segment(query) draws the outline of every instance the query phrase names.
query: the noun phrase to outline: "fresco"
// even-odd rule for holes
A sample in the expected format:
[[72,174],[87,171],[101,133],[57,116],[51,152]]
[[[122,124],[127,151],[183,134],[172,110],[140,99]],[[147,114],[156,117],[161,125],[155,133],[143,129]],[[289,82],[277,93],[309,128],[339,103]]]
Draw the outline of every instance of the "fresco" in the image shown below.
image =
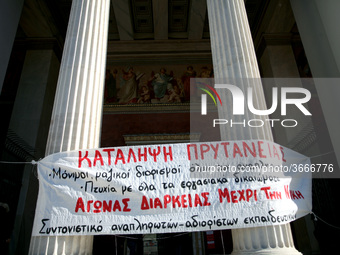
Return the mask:
[[182,103],[189,102],[190,98],[196,95],[199,93],[195,85],[190,85],[190,78],[208,78],[213,77],[213,70],[211,64],[203,65],[193,64],[191,65],[183,65],[161,66],[154,65],[124,66],[107,66],[105,81],[105,87],[104,100],[105,104],[143,104],[176,103]]

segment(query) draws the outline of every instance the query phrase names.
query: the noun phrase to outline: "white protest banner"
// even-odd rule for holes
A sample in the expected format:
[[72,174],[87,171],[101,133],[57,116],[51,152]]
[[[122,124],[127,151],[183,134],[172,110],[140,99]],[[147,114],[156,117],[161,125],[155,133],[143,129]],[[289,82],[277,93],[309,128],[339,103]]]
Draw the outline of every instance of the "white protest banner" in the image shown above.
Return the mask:
[[311,212],[311,177],[310,172],[314,170],[307,157],[274,143],[260,140],[213,142],[189,144],[175,144],[105,148],[56,153],[49,156],[38,162],[39,193],[33,230],[33,236],[48,235],[83,235],[160,233],[194,231],[199,231],[262,226],[287,223]]

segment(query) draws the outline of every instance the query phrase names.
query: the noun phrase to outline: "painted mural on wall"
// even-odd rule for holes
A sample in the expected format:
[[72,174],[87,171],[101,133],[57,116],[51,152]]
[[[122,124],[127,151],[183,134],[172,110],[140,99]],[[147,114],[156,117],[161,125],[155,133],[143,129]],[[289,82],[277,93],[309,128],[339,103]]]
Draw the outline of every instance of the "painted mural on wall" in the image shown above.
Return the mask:
[[169,103],[180,103],[189,102],[191,96],[191,98],[199,93],[195,85],[190,83],[190,78],[209,78],[213,77],[213,72],[212,65],[199,65],[194,65],[156,66],[151,65],[141,66],[108,66],[106,71],[104,100],[105,104],[146,104]]

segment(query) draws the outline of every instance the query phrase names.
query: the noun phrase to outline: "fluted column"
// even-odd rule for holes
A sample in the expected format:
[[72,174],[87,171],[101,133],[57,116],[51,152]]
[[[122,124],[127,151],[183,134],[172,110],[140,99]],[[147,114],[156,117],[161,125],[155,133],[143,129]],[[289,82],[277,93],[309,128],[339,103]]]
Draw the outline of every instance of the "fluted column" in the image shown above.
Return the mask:
[[[101,122],[104,80],[106,59],[107,37],[110,0],[73,0],[60,70],[57,87],[46,150],[46,155],[57,152],[64,151],[99,147]],[[30,254],[92,254],[93,236],[64,236],[62,237],[54,236],[52,237],[31,237]]]
[[[245,8],[244,0],[207,0],[208,14],[215,80],[217,82],[227,79],[260,78],[256,57]],[[300,254],[294,247],[290,226],[289,224],[274,226],[250,228],[232,230],[233,242],[233,255],[256,254]],[[221,128],[221,138],[225,140],[258,139],[273,140],[271,130],[268,122],[263,122],[268,124],[260,128],[243,128],[225,129]],[[232,84],[240,86],[243,91],[248,86],[252,87],[254,91],[254,103],[256,109],[263,109],[266,105],[261,82],[257,79],[251,79]],[[233,119],[237,121],[237,116],[233,116],[230,107],[219,107],[219,118],[224,119]],[[258,116],[252,116],[249,112],[241,118],[246,119],[260,118]],[[220,91],[220,95],[227,98],[227,95]]]

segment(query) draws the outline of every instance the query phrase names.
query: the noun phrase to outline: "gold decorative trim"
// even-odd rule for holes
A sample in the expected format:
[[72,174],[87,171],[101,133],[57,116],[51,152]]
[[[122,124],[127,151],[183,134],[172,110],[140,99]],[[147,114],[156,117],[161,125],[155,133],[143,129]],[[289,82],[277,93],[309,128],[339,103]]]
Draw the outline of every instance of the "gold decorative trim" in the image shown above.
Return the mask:
[[[201,106],[199,103],[195,104],[185,103],[160,103],[158,104],[127,104],[123,105],[117,104],[104,104],[103,110],[104,114],[124,114],[131,113],[129,114],[140,113],[175,113],[194,112],[198,112],[201,110]],[[208,111],[212,112],[217,111],[216,106],[212,104],[208,104]]]
[[169,143],[190,142],[198,142],[200,139],[200,133],[187,133],[183,134],[149,134],[127,135],[123,135],[124,139],[126,145],[131,145],[150,144],[158,144]]

